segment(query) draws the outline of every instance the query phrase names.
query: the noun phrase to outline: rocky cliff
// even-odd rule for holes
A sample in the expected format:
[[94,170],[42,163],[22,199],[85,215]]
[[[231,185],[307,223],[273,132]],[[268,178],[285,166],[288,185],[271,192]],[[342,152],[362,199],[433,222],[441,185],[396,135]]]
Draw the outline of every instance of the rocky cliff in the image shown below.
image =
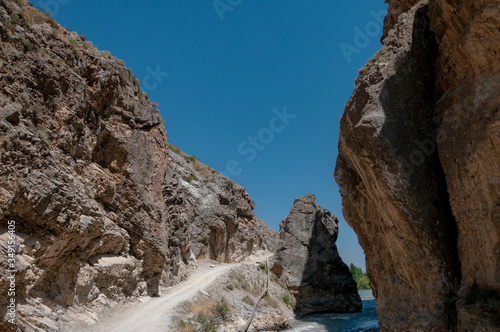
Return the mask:
[[342,118],[338,159],[334,175],[342,191],[345,220],[353,227],[366,254],[367,270],[375,293],[381,328],[388,331],[405,330],[447,331],[492,330],[498,329],[500,278],[500,131],[500,59],[500,2],[493,0],[475,1],[432,0],[428,4],[424,1],[390,1],[389,14],[386,19],[382,50],[377,53],[362,70]]
[[[100,52],[83,37],[62,27],[47,15],[36,10],[23,0],[16,1],[0,0],[0,241],[1,245],[0,330],[12,327],[6,320],[10,270],[16,270],[15,297],[17,305],[18,329],[58,330],[58,323],[69,318],[71,313],[90,313],[86,317],[92,322],[93,313],[89,310],[148,295],[157,295],[160,286],[175,283],[185,275],[182,265],[194,264],[197,259],[208,257],[222,261],[238,260],[256,250],[267,248],[259,223],[253,214],[253,202],[243,188],[217,174],[206,178],[191,170],[197,178],[184,179],[186,165],[173,152],[170,165],[166,132],[158,111],[141,90],[139,82],[121,60],[114,58],[107,52]],[[15,221],[15,245],[10,247],[7,224]],[[11,267],[8,260],[9,248],[16,252],[15,262]]]
[[171,150],[169,166],[163,187],[163,194],[167,209],[167,223],[170,227],[169,257],[175,257],[169,268],[169,279],[174,281],[184,277],[190,266],[196,263],[197,259],[211,259],[223,262],[239,262],[251,254],[257,249],[273,251],[276,246],[278,233],[254,215],[253,211],[255,204],[244,188],[202,163],[194,157],[184,153],[174,146],[170,146]]
[[311,194],[296,199],[289,214],[280,224],[280,239],[277,250],[270,265],[272,266],[271,271],[275,273],[294,296],[296,300],[295,313],[301,315],[317,312],[355,312],[361,310],[361,301],[357,291],[356,283],[353,279],[348,267],[344,264],[339,255],[335,244],[338,234],[338,219],[327,210],[320,207],[315,201],[315,196]]

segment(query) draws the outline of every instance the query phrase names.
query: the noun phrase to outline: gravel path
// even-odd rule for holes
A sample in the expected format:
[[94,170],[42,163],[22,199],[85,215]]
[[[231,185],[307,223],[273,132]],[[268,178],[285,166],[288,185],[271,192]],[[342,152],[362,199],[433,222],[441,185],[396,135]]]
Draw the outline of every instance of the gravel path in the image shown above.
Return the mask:
[[172,287],[166,289],[160,297],[154,298],[150,298],[145,302],[140,304],[120,306],[110,310],[101,317],[100,323],[86,326],[74,326],[68,331],[85,332],[155,332],[170,331],[169,326],[175,308],[185,301],[191,300],[202,290],[214,282],[220,275],[234,267],[244,264],[250,264],[264,260],[272,254],[268,253],[263,253],[258,256],[252,256],[243,262],[231,264],[222,264],[209,261],[204,261],[199,263],[199,267],[190,275],[188,279]]

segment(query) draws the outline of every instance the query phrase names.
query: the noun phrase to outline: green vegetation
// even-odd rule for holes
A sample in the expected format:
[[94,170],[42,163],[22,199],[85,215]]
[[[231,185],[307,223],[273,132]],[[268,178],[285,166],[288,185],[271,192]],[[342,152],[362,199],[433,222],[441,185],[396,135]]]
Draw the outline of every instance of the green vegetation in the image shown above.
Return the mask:
[[18,24],[18,18],[17,16],[12,14],[13,15],[10,15],[11,20],[8,22],[6,24],[7,29],[13,32]]
[[193,163],[198,159],[194,156],[189,155],[185,155],[183,156],[186,161],[192,163]]
[[234,284],[236,288],[241,289],[245,291],[250,292],[254,294],[260,295],[259,291],[260,287],[259,284],[261,283],[258,280],[251,285],[248,283],[246,279],[242,274],[238,273],[232,272],[230,276],[231,279],[235,281]]
[[199,314],[196,320],[199,324],[201,324],[203,328],[203,330],[201,331],[208,332],[216,332],[216,329],[215,324],[213,318],[207,319],[203,314]]
[[179,327],[180,325],[181,329],[185,329],[187,325],[185,321],[181,319],[179,322]]
[[190,318],[179,319],[178,323],[179,331],[192,332],[197,332],[201,331],[206,332],[217,332],[216,325],[222,320],[226,320],[231,316],[230,308],[225,298],[221,298],[218,302],[208,299],[203,299],[192,304],[189,310],[194,315]]
[[184,179],[188,182],[190,182],[194,180],[196,181],[199,179],[193,174],[192,174],[186,179]]
[[351,263],[350,266],[350,271],[354,280],[356,281],[358,290],[367,290],[371,289],[370,283],[366,273],[363,272],[361,268],[356,267],[355,265]]
[[328,210],[323,208],[321,211],[317,211],[317,217],[318,215],[321,219],[322,218],[327,215],[329,211]]
[[287,288],[281,281],[277,275],[273,273],[272,276],[272,280],[277,283],[280,287],[286,290],[287,290]]
[[55,29],[53,29],[52,28],[51,33],[52,38],[56,39],[59,38],[59,30]]
[[287,295],[289,294],[284,294],[283,298],[283,302],[287,305],[291,305],[291,298]]
[[68,42],[72,50],[74,50],[78,48],[79,48],[79,46],[78,42],[70,38],[69,37]]
[[278,303],[275,299],[271,297],[269,293],[268,293],[264,296],[263,301],[264,299],[264,304],[273,308],[277,309],[279,308],[279,304]]
[[493,312],[498,315],[500,315],[500,293],[496,289],[480,288],[474,288],[468,292],[465,297],[465,305],[473,305],[477,306],[482,305],[487,305],[487,309]]
[[181,152],[179,148],[171,144],[169,144],[169,149],[173,152],[177,154],[181,154],[179,153]]
[[215,314],[220,314],[225,321],[229,316],[230,312],[229,306],[224,298],[223,298],[215,305],[214,310]]
[[227,289],[232,291],[233,289],[234,291],[234,286],[231,284],[227,284],[226,287]]
[[31,49],[31,45],[32,46],[30,41],[26,39],[24,39],[22,40],[22,44],[24,47],[25,51],[27,51]]

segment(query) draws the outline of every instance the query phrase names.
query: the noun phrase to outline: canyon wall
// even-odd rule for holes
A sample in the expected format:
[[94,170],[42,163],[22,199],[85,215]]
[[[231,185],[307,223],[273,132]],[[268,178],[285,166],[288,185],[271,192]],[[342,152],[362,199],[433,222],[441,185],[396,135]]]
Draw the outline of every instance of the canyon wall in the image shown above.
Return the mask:
[[366,254],[367,272],[374,290],[381,328],[388,331],[407,330],[458,331],[477,330],[494,330],[499,325],[500,257],[500,113],[500,2],[492,0],[478,1],[431,0],[428,5],[425,1],[389,1],[389,12],[384,25],[383,47],[361,71],[341,121],[341,129],[335,177],[341,189],[345,220],[353,227]]
[[[181,179],[187,171],[175,152],[170,158],[165,127],[158,111],[145,93],[141,91],[139,82],[121,60],[116,59],[107,52],[100,52],[85,38],[60,26],[49,16],[35,9],[26,1],[0,0],[0,241],[1,246],[0,267],[0,331],[12,328],[6,317],[10,270],[16,270],[17,329],[26,330],[58,330],[66,320],[81,319],[92,322],[98,309],[148,295],[157,296],[161,286],[179,282],[197,259],[210,258],[225,262],[240,260],[257,250],[267,248],[265,234],[253,212],[254,203],[243,188],[217,174],[196,179]],[[15,262],[11,265],[8,260],[9,236],[7,224],[15,221]],[[184,216],[181,206],[192,211]]]
[[191,266],[199,259],[211,259],[223,262],[239,262],[254,252],[258,248],[265,250],[274,251],[278,240],[278,233],[254,215],[253,211],[255,204],[244,188],[202,163],[193,156],[188,155],[171,145],[171,149],[169,167],[163,187],[163,194],[167,209],[167,223],[170,227],[170,257],[175,257],[168,270],[169,280],[173,281],[182,279]]

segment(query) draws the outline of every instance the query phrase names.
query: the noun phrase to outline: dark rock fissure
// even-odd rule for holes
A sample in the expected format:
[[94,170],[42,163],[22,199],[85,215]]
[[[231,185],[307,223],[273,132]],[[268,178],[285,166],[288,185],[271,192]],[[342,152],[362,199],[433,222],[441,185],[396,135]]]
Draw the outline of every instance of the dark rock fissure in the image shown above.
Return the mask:
[[[457,323],[457,315],[456,302],[461,280],[460,264],[457,247],[458,229],[451,209],[445,176],[439,158],[436,133],[436,126],[433,120],[435,112],[435,104],[438,99],[435,95],[435,86],[436,80],[435,73],[439,47],[435,39],[434,33],[430,29],[430,19],[427,14],[428,4],[416,10],[412,38],[412,46],[409,55],[407,66],[415,66],[420,69],[413,72],[415,74],[400,78],[404,80],[410,79],[418,82],[426,88],[417,100],[404,100],[399,105],[415,105],[409,107],[393,108],[394,98],[404,95],[399,89],[408,86],[397,81],[397,75],[386,81],[387,92],[382,91],[381,95],[390,98],[391,102],[384,105],[387,117],[391,119],[382,129],[382,133],[397,133],[395,139],[410,144],[399,146],[397,152],[399,156],[413,164],[408,170],[412,179],[411,184],[417,191],[425,192],[427,184],[420,184],[418,179],[429,178],[434,182],[436,194],[432,203],[437,211],[442,224],[440,234],[437,238],[446,241],[439,246],[443,256],[443,263],[449,264],[447,269],[448,277],[451,286],[444,298],[449,327],[454,327]],[[429,237],[435,237],[434,230],[423,227]],[[420,149],[420,156],[427,160],[420,160],[411,155]],[[405,124],[411,123],[419,126],[411,130],[406,126],[401,126]],[[404,70],[397,70],[403,74]]]
[[457,250],[457,227],[451,211],[444,174],[437,149],[435,110],[436,63],[438,56],[438,45],[430,28],[430,20],[427,15],[428,5],[412,8],[389,34],[389,39],[380,53],[361,74],[342,120],[339,153],[335,175],[341,189],[346,220],[354,228],[367,255],[367,273],[370,278],[377,301],[381,329],[403,329],[409,325],[414,328],[437,330],[455,326],[457,318],[455,308],[456,292],[460,284],[460,267]]

